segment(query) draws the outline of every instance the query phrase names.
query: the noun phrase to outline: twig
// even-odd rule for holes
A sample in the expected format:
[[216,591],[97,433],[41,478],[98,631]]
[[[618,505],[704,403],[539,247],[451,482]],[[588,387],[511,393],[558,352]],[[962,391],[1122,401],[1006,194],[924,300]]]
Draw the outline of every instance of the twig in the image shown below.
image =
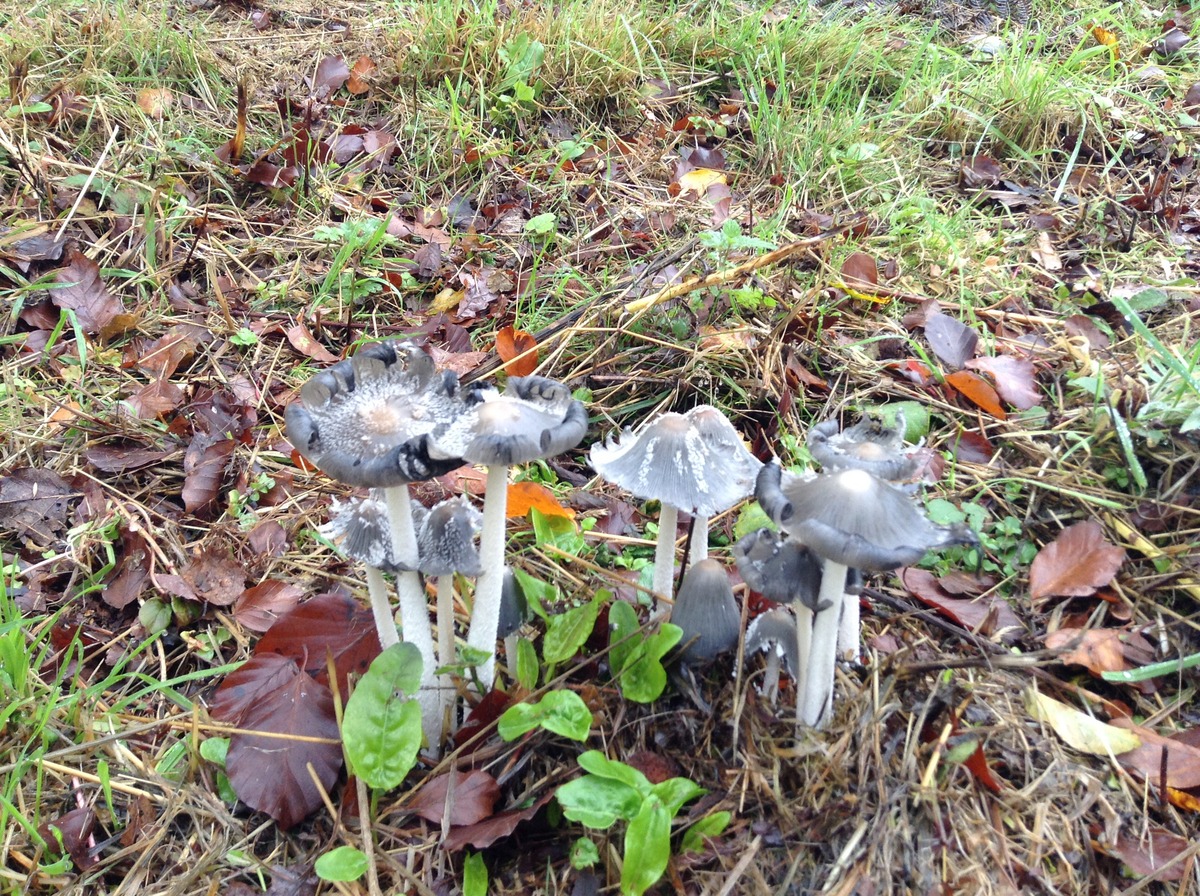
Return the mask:
[[734,866],[721,889],[717,892],[716,896],[729,896],[760,848],[762,839],[761,835],[756,835],[742,857]]

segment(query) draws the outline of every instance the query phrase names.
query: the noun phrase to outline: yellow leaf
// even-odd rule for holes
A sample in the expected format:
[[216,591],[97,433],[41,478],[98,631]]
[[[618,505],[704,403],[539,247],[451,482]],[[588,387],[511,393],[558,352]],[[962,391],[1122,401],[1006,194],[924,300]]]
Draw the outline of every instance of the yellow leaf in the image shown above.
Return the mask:
[[507,494],[507,517],[525,516],[532,509],[536,509],[544,515],[574,519],[576,513],[572,508],[563,507],[553,493],[545,487],[530,480],[509,484]]
[[1109,725],[1038,692],[1031,690],[1027,696],[1027,709],[1033,717],[1048,724],[1065,743],[1076,750],[1094,755],[1103,756],[1115,755],[1128,752],[1141,746],[1141,740],[1132,732]]
[[447,287],[440,292],[430,303],[428,310],[431,314],[445,313],[457,308],[465,294],[465,290],[454,290]]
[[695,168],[681,176],[678,182],[681,195],[691,192],[695,193],[697,197],[705,195],[709,187],[715,184],[727,184],[726,172],[703,168]]
[[1114,59],[1120,59],[1120,54],[1117,35],[1116,34],[1100,26],[1093,26],[1090,32],[1094,39],[1100,44],[1107,47],[1110,51]]
[[162,118],[173,102],[173,94],[169,88],[143,88],[137,95],[136,104],[149,118]]

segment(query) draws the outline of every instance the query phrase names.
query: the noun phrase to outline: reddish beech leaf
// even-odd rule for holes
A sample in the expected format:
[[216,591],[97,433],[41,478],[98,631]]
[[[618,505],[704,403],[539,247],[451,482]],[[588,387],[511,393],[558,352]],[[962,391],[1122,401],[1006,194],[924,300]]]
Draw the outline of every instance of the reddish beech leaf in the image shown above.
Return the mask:
[[487,277],[483,275],[475,276],[461,274],[459,278],[464,281],[465,289],[462,297],[459,301],[456,314],[457,320],[466,320],[478,317],[486,312],[494,302],[498,299],[498,295],[489,287]]
[[563,506],[549,489],[537,483],[526,480],[508,485],[507,494],[507,517],[516,517],[525,516],[533,508],[544,514],[574,519],[575,510]]
[[141,533],[123,529],[121,535],[121,558],[112,577],[101,592],[101,598],[106,604],[117,609],[127,606],[139,597],[149,577],[151,552],[147,541]]
[[1043,397],[1037,388],[1033,363],[1027,359],[1003,355],[978,357],[967,361],[965,366],[988,374],[994,382],[997,393],[1009,404],[1019,410],[1026,410],[1041,403]]
[[983,748],[982,741],[980,741],[970,756],[962,763],[981,784],[993,793],[1000,793],[1002,789],[1001,785],[992,772],[986,758]]
[[[1137,725],[1126,718],[1113,718],[1110,724],[1133,731],[1141,741],[1141,746],[1116,756],[1117,760],[1127,771],[1155,787],[1164,783],[1169,787],[1181,790],[1200,789],[1200,748],[1188,742],[1186,731],[1171,737],[1162,736],[1152,729]],[[1163,775],[1164,766],[1166,773],[1164,782]]]
[[463,724],[454,735],[454,742],[456,746],[460,746],[468,742],[478,733],[496,721],[505,710],[513,699],[511,695],[499,690],[492,690],[480,700],[478,704],[469,712]]
[[315,340],[306,326],[302,323],[298,323],[286,330],[286,337],[289,343],[301,354],[322,364],[334,364],[340,359]]
[[867,253],[856,252],[849,255],[843,262],[841,268],[841,276],[845,284],[850,288],[870,291],[878,285],[878,267],[875,258]]
[[[331,691],[300,669],[293,660],[275,654],[256,655],[236,672],[241,686],[254,691],[254,699],[242,707],[235,724],[243,730],[232,734],[225,764],[229,780],[239,798],[252,808],[269,814],[284,829],[294,826],[322,804],[321,793],[333,787],[342,765],[342,751]],[[307,768],[312,765],[321,789],[314,782]]]
[[235,560],[224,547],[211,545],[194,552],[193,556],[179,572],[180,577],[197,598],[219,607],[230,606],[245,590],[245,570],[242,564]]
[[8,476],[0,477],[0,529],[11,529],[23,535],[31,535],[44,542],[49,542],[66,529],[71,498],[78,496],[62,477],[50,470],[35,468],[18,468]]
[[1031,565],[1029,576],[1031,598],[1036,602],[1052,596],[1089,596],[1111,581],[1125,560],[1125,550],[1107,541],[1100,523],[1088,519],[1070,526],[1036,555]]
[[337,55],[330,55],[321,60],[317,67],[312,84],[314,92],[323,90],[331,93],[339,89],[347,82],[351,75],[351,71],[344,59]]
[[1122,831],[1114,843],[1095,838],[1100,832],[1098,825],[1093,830],[1092,846],[1099,852],[1117,858],[1138,877],[1154,876],[1157,881],[1178,881],[1191,871],[1195,859],[1170,863],[1182,853],[1192,847],[1192,841],[1156,825],[1143,832],[1133,834]]
[[376,65],[370,57],[364,55],[359,57],[350,71],[347,86],[349,92],[356,95],[366,93],[371,89],[369,81],[372,74],[376,70]]
[[950,316],[939,312],[930,314],[925,321],[925,335],[934,354],[946,365],[956,370],[960,369],[974,356],[979,337],[975,330]]
[[604,498],[606,514],[597,521],[596,530],[606,535],[621,536],[626,535],[634,523],[636,508],[628,502],[618,498]]
[[987,465],[996,453],[996,447],[981,433],[965,430],[960,430],[951,448],[956,458],[960,461]]
[[51,829],[56,829],[61,836],[62,847],[72,860],[78,870],[86,871],[95,866],[99,860],[91,853],[90,843],[96,820],[95,812],[90,808],[81,807],[71,810],[60,816],[39,826],[37,831],[49,845],[53,853],[57,855],[59,839]]
[[1183,107],[1185,111],[1194,112],[1200,109],[1200,82],[1194,82],[1188,89],[1183,100]]
[[227,464],[237,445],[233,439],[221,439],[213,442],[212,438],[203,433],[198,433],[193,439],[185,454],[183,465],[185,480],[180,493],[187,511],[196,514],[211,507],[216,502]]
[[527,376],[533,373],[538,363],[537,341],[529,332],[514,329],[510,324],[496,333],[496,352],[504,363],[504,370],[509,374],[515,376]]
[[156,419],[176,409],[185,401],[186,397],[182,389],[165,379],[157,379],[139,389],[124,400],[139,419]]
[[999,184],[1002,178],[1002,172],[998,163],[992,157],[982,154],[978,154],[962,160],[960,167],[960,182],[963,187],[974,189],[993,187]]
[[209,340],[208,331],[194,326],[185,324],[172,327],[169,331],[148,345],[141,347],[135,361],[123,363],[123,367],[134,366],[146,373],[160,379],[168,379],[184,364],[190,361],[198,345]]
[[469,845],[479,849],[487,848],[499,840],[510,835],[520,822],[532,819],[552,798],[552,794],[545,794],[527,808],[510,810],[499,813],[474,824],[451,829],[443,844],[444,848],[452,852],[457,851]]
[[991,575],[977,575],[959,570],[951,570],[937,578],[937,583],[942,590],[952,595],[968,595],[977,596],[995,587],[997,579]]
[[94,335],[106,330],[123,311],[122,302],[109,291],[101,278],[99,266],[82,252],[73,242],[67,246],[64,255],[66,264],[55,272],[55,281],[63,285],[50,291],[50,296],[54,304],[60,308],[73,310],[84,332]]
[[259,523],[248,533],[247,540],[251,548],[260,555],[267,557],[279,557],[286,551],[288,540],[287,534],[283,527],[276,520],[266,520]]
[[1123,632],[1116,629],[1092,629],[1062,628],[1046,636],[1045,645],[1048,649],[1059,651],[1059,658],[1064,664],[1084,666],[1096,676],[1100,676],[1103,672],[1128,670],[1131,666],[1126,662],[1122,640]]
[[945,379],[948,384],[973,403],[999,420],[1005,420],[1007,415],[994,388],[977,375],[965,370],[960,370],[947,375]]
[[338,690],[344,700],[348,693],[348,675],[362,675],[381,650],[371,611],[344,594],[321,594],[286,613],[268,630],[255,647],[255,654],[276,653],[295,660],[321,684],[328,683],[326,654],[332,655],[338,681]]
[[453,770],[430,779],[407,805],[415,813],[436,825],[441,825],[446,811],[447,794],[452,788],[449,823],[453,826],[471,825],[492,816],[494,806],[500,795],[500,787],[492,775],[482,770],[474,770],[468,773]]
[[910,593],[922,602],[932,607],[968,631],[973,631],[990,639],[1011,642],[1024,633],[1024,628],[1019,619],[1004,599],[998,596],[988,598],[966,599],[952,597],[942,590],[933,574],[925,570],[909,567],[902,570],[900,574],[901,580]]
[[89,464],[102,472],[113,473],[121,473],[153,465],[167,458],[172,452],[128,442],[114,444],[98,445],[87,448],[83,454]]
[[233,615],[244,627],[256,632],[265,632],[286,612],[294,608],[305,592],[295,584],[269,579],[244,590],[234,603]]

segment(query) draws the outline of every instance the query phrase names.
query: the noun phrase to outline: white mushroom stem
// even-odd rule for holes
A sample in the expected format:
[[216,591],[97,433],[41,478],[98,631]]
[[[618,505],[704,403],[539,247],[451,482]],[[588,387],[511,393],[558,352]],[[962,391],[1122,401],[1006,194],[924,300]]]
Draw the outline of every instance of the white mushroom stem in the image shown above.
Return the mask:
[[423,731],[431,748],[440,743],[441,720],[439,708],[441,702],[437,692],[434,672],[437,666],[426,598],[417,572],[418,552],[407,485],[385,488],[385,495],[391,526],[394,563],[413,568],[396,573],[396,582],[403,640],[418,647],[423,663],[421,691],[417,695],[422,708]]
[[842,598],[842,610],[838,629],[837,646],[837,656],[842,659],[857,661],[859,657],[861,637],[860,599],[857,594],[845,592]]
[[489,690],[494,680],[495,653],[504,576],[504,551],[505,545],[508,465],[498,465],[488,467],[479,554],[482,571],[477,580],[474,602],[468,636],[468,645],[489,653],[489,659],[477,671],[482,686]]
[[779,688],[779,675],[781,662],[780,649],[777,645],[771,645],[767,651],[766,665],[761,690],[762,695],[767,699],[771,707],[775,706]]
[[515,681],[517,678],[517,663],[518,647],[521,637],[518,632],[514,632],[505,637],[504,641],[506,662],[510,678]]
[[698,562],[708,558],[709,515],[705,514],[693,513],[691,543],[688,560],[689,567],[695,566]]
[[812,650],[814,613],[808,606],[799,601],[794,601],[793,606],[796,622],[797,667],[792,671],[796,693],[797,707],[797,720],[800,720],[800,707],[810,679],[808,665]]
[[848,567],[826,559],[823,563],[820,589],[816,606],[828,605],[815,614],[812,629],[812,640],[807,663],[807,678],[798,705],[798,719],[805,724],[818,728],[823,726],[831,715],[836,664],[839,619],[844,599],[843,595]]
[[385,649],[400,642],[386,583],[381,569],[368,565],[365,570],[371,607],[381,648]]
[[[444,574],[438,577],[437,590],[438,665],[445,666],[453,664],[456,660],[454,632],[454,574]],[[437,683],[439,698],[439,719],[444,719],[446,708],[451,704],[454,688],[450,676],[446,674],[439,677]],[[457,729],[457,721],[456,714],[452,714],[449,723],[449,730],[441,733],[454,733]]]
[[657,601],[659,597],[672,599],[675,567],[675,546],[678,518],[678,508],[662,502],[658,524],[659,528],[656,544],[654,564],[653,587],[656,597],[654,618],[666,616],[669,610]]

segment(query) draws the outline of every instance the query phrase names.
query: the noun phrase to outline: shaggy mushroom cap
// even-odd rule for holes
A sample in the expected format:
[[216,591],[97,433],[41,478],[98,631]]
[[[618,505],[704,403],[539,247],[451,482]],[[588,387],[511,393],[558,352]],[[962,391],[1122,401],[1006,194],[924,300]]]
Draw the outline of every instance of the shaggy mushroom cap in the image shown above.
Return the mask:
[[577,445],[586,434],[587,418],[583,404],[573,398],[565,385],[544,376],[510,377],[503,394],[490,387],[478,389],[469,397],[465,411],[447,427],[432,437],[432,447],[436,455],[462,457],[468,462],[488,466],[517,464],[556,455]]
[[[798,601],[817,613],[817,598],[821,577],[821,561],[808,548],[782,533],[766,528],[762,528],[743,537],[733,547],[732,552],[743,579],[750,588],[771,600],[787,602]],[[793,639],[795,635],[794,619],[792,625]]]
[[680,587],[669,621],[683,629],[682,642],[686,645],[681,655],[686,662],[701,662],[710,660],[736,645],[740,629],[740,615],[729,579],[721,564],[710,558],[701,561],[689,568]]
[[726,510],[752,493],[755,479],[762,465],[746,448],[738,432],[719,410],[709,405],[700,405],[683,414],[671,412],[660,415],[637,433],[627,429],[617,438],[610,438],[605,445],[594,444],[590,450],[590,463],[599,475],[643,500],[657,500],[688,512],[710,516]]
[[478,575],[482,570],[475,541],[482,515],[460,496],[440,502],[426,513],[417,533],[418,552],[420,559],[419,570],[427,575],[440,576],[458,573],[471,576]]
[[773,653],[782,659],[786,671],[794,677],[801,666],[798,652],[795,617],[785,608],[780,607],[761,614],[750,623],[746,633],[745,652],[747,656],[757,652]]
[[299,401],[288,406],[285,413],[287,437],[303,456],[334,479],[354,486],[393,487],[438,476],[463,464],[461,457],[430,457],[427,441],[430,435],[446,427],[461,414],[464,407],[453,372],[436,372],[432,361],[417,345],[407,342],[386,342],[365,346],[351,358],[335,364],[314,376],[301,388]]
[[904,453],[904,439],[905,425],[903,413],[896,413],[896,428],[890,428],[867,416],[857,424],[839,432],[839,426],[836,420],[825,421],[811,428],[807,440],[807,446],[811,455],[826,472],[853,469],[864,470],[881,479],[896,481],[910,478],[916,470],[917,462]]
[[392,546],[391,524],[387,506],[380,493],[373,489],[369,497],[355,497],[344,500],[334,499],[331,508],[331,515],[328,522],[318,527],[317,532],[337,543],[339,548],[347,557],[375,568],[390,572],[398,571],[401,567],[395,561]]
[[779,514],[775,520],[783,529],[807,546],[817,555],[843,565],[869,571],[887,571],[917,562],[930,550],[951,545],[978,545],[978,537],[966,526],[943,527],[933,524],[903,491],[863,470],[852,469],[817,476],[791,477],[778,487],[779,495],[767,494],[768,500]]

